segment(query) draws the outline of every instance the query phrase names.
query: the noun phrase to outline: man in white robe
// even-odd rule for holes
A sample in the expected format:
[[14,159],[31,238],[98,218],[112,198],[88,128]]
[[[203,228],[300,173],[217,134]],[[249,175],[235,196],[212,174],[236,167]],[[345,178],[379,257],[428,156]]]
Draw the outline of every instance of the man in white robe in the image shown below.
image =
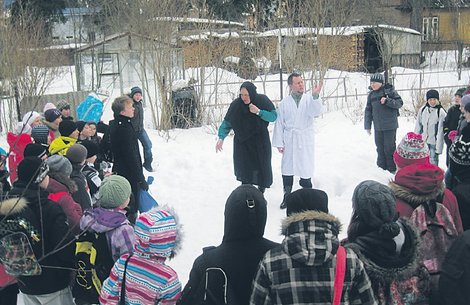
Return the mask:
[[312,94],[304,93],[304,81],[301,75],[297,73],[292,73],[288,78],[288,84],[290,88],[290,95],[284,98],[279,105],[278,113],[278,117],[275,124],[272,143],[273,147],[277,147],[278,151],[283,154],[282,159],[281,171],[283,179],[284,194],[284,198],[281,204],[281,208],[285,208],[285,197],[292,191],[294,175],[300,177],[299,185],[303,188],[312,188],[311,178],[314,170],[314,118],[320,115],[323,111],[322,100],[318,97],[322,87],[321,83],[313,88]]

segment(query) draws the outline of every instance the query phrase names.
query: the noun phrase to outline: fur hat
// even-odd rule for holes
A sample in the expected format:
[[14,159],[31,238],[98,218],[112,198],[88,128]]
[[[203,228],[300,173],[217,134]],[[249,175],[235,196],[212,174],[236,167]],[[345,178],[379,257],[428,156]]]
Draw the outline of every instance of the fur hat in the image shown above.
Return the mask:
[[70,103],[66,102],[68,101],[62,100],[60,101],[59,101],[57,105],[57,110],[58,108],[61,112],[64,109],[69,109],[71,108]]
[[68,148],[66,153],[65,155],[69,161],[73,164],[80,164],[85,161],[87,154],[87,149],[82,145],[77,143],[72,145]]
[[18,122],[15,127],[13,132],[15,135],[26,134],[31,134],[32,130],[31,126],[29,124],[25,124],[22,122]]
[[36,157],[40,158],[40,159],[46,155],[47,151],[46,147],[40,144],[36,143],[31,143],[27,144],[24,150],[24,157]]
[[37,157],[26,157],[18,164],[17,171],[18,180],[26,183],[30,182],[34,184],[38,184],[42,182],[49,171],[48,165],[39,158]]
[[99,153],[99,146],[95,142],[88,140],[84,140],[79,143],[82,145],[87,149],[87,155],[86,157],[87,159],[96,155]]
[[31,133],[31,137],[34,139],[35,143],[46,145],[48,145],[49,128],[45,125],[42,124],[37,126],[33,127]]
[[224,240],[244,239],[263,236],[267,219],[267,204],[263,195],[255,186],[244,184],[234,190],[227,199],[225,206],[224,217]]
[[136,86],[135,86],[131,88],[131,92],[129,96],[132,98],[133,98],[133,96],[137,93],[143,94],[142,93],[142,89],[140,87]]
[[470,94],[467,94],[463,96],[460,103],[462,105],[460,106],[466,107],[464,106],[470,103]]
[[120,207],[130,198],[132,190],[131,191],[131,186],[127,179],[121,176],[117,175],[112,175],[104,178],[98,192],[98,197],[97,205],[103,208],[111,209]]
[[135,224],[134,230],[136,237],[135,249],[140,252],[149,253],[157,256],[166,258],[174,256],[175,247],[179,244],[178,222],[175,216],[175,213],[166,207],[157,207],[140,215]]
[[62,156],[56,154],[51,156],[45,161],[48,165],[50,169],[50,172],[53,173],[63,174],[69,178],[72,172],[72,165],[68,159]]
[[383,85],[384,81],[384,76],[380,73],[374,73],[376,74],[372,74],[370,78],[370,82],[375,82],[382,83]]
[[61,117],[61,111],[55,108],[53,109],[49,109],[44,112],[44,117],[46,121],[50,122],[54,122],[57,118]]
[[375,181],[367,180],[360,183],[354,190],[352,201],[354,213],[358,216],[360,222],[367,224],[368,227],[375,229],[380,229],[385,224],[389,224],[395,221],[397,217],[396,206],[396,199],[391,189],[387,186]]
[[398,145],[393,155],[394,161],[398,168],[402,168],[408,165],[415,164],[422,164],[429,163],[429,157],[430,153],[427,144],[422,139],[422,135],[412,132],[408,132]]
[[466,88],[460,88],[456,91],[455,96],[458,96],[463,97],[464,93],[466,90]]
[[26,113],[25,114],[22,120],[23,124],[27,125],[31,125],[40,115],[38,112],[34,111],[30,111]]
[[52,109],[56,109],[56,107],[53,103],[49,102],[47,103],[46,103],[43,109],[43,113],[45,113],[47,110]]
[[437,90],[431,89],[433,90],[428,90],[426,93],[426,101],[427,101],[432,98],[434,98],[438,100],[439,100],[439,92]]
[[314,210],[325,213],[328,213],[328,196],[324,191],[316,189],[300,189],[293,192],[286,197],[287,215],[288,216],[295,213],[301,213],[299,212]]
[[62,137],[63,136],[69,137],[77,128],[76,123],[70,120],[63,120],[59,125],[58,129]]

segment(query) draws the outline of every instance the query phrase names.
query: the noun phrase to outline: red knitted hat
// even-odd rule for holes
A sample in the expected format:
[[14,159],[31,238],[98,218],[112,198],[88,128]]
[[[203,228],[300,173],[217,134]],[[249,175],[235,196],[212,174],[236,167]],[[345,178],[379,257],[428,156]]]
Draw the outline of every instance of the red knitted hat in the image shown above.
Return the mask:
[[428,194],[433,192],[441,185],[444,178],[444,171],[436,165],[428,163],[429,164],[414,164],[407,166],[403,168],[398,171],[395,177],[395,182],[399,185],[404,186],[409,189],[412,193],[417,194]]
[[395,163],[399,168],[403,168],[410,165],[415,164],[425,164],[429,163],[429,149],[427,145],[423,140],[421,134],[417,134],[413,132],[408,132],[405,136],[401,141],[397,147],[394,153],[393,158]]

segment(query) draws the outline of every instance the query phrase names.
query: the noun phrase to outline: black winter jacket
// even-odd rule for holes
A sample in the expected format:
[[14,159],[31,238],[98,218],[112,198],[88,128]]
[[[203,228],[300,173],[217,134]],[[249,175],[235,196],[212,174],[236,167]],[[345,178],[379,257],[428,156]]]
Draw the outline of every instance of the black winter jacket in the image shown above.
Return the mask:
[[[0,203],[0,219],[6,217],[9,219],[24,219],[33,226],[38,234],[39,240],[30,240],[34,253],[42,268],[42,274],[35,276],[23,276],[19,278],[18,284],[21,291],[26,294],[35,295],[47,294],[59,291],[65,288],[69,285],[72,271],[61,268],[73,268],[74,248],[75,244],[69,240],[67,217],[59,205],[47,199],[49,193],[41,189],[35,184],[31,184],[27,190],[24,182],[16,181],[10,193],[10,198]],[[66,246],[61,250],[52,254],[49,253],[63,246]],[[16,196],[22,196],[19,200]]]
[[[370,130],[373,122],[375,131],[393,130],[398,128],[398,121],[399,109],[403,106],[403,102],[400,96],[395,90],[393,86],[389,84],[386,84],[378,90],[371,90],[368,95],[366,109],[365,107],[364,126],[365,130]],[[386,97],[386,102],[382,105],[380,101],[382,97]]]

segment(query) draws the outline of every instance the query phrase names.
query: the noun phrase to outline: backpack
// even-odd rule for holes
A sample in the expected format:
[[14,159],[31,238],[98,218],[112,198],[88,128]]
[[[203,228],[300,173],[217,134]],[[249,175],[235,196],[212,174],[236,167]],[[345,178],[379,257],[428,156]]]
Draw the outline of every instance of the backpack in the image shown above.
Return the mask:
[[[223,269],[219,267],[207,267],[200,281],[196,287],[192,287],[182,295],[177,304],[181,305],[239,305],[239,303],[228,278],[227,275]],[[203,253],[206,253],[216,247],[207,247],[203,249]]]
[[422,262],[428,271],[431,277],[431,281],[430,285],[431,291],[431,300],[433,295],[437,295],[438,291],[438,285],[439,277],[445,256],[452,243],[458,235],[454,221],[448,209],[442,204],[433,199],[417,207],[413,212],[410,218],[411,222],[416,226],[421,237],[421,244]]
[[98,298],[104,281],[109,275],[114,263],[111,252],[109,248],[106,236],[106,233],[98,233],[86,231],[76,242],[75,261],[76,275],[73,283],[72,294],[75,298],[86,301],[90,303],[99,303]]

